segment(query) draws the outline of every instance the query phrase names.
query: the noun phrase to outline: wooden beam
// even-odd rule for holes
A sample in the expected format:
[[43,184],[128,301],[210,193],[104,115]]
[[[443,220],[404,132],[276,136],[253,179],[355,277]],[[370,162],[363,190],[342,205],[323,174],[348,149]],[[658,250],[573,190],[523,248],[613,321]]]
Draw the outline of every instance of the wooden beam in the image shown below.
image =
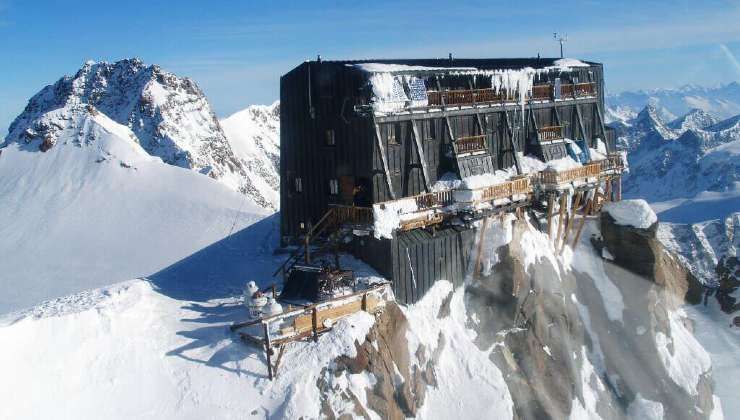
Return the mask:
[[589,161],[591,160],[590,149],[591,145],[589,140],[586,135],[585,127],[582,120],[582,117],[579,105],[576,103],[575,105],[579,127],[581,131],[581,135],[584,140],[586,146],[586,150],[585,150],[587,157]]
[[575,220],[576,210],[580,203],[582,192],[578,191],[576,194],[575,199],[575,203],[571,207],[571,211],[568,217],[561,245],[559,251],[561,254],[566,244],[570,230]]
[[423,139],[421,139],[416,121],[417,120],[411,120],[412,129],[418,156],[421,164],[424,181],[427,193],[431,191],[431,181],[429,177],[428,170],[423,147]]
[[592,208],[594,199],[590,199],[583,213],[583,217],[582,218],[572,245],[574,251],[576,247],[580,238],[585,222],[589,212]]
[[[463,106],[442,106],[424,111],[418,111],[389,114],[390,115],[375,115],[374,118],[379,123],[407,121],[420,118],[438,118],[448,116],[471,116],[477,113],[485,114],[520,110],[522,106],[518,103],[501,103],[497,102],[488,104],[478,104],[475,106],[461,105]],[[589,98],[570,99],[562,102],[557,102],[562,106],[576,104],[593,104],[597,103],[597,99],[591,97]],[[542,103],[532,103],[526,105],[527,109],[545,109],[554,107],[552,102],[544,102]]]
[[271,381],[273,378],[273,372],[271,360],[271,346],[269,326],[268,323],[263,323],[263,327],[265,340],[265,347],[266,357],[268,369],[268,376]]
[[558,228],[554,244],[556,249],[562,234],[564,214],[565,210],[567,197],[568,193],[563,193],[560,198],[560,202],[558,222]]
[[597,101],[596,106],[597,112],[597,116],[599,120],[599,123],[601,131],[602,139],[605,145],[607,144],[606,140],[606,136],[605,127],[600,105]]
[[428,192],[432,191],[432,186],[431,181],[429,178],[429,171],[427,168],[427,161],[425,156],[424,158],[424,142],[419,133],[419,128],[416,124],[416,120],[411,120],[411,129],[414,134],[414,142],[416,145],[416,152],[419,157],[419,162],[421,162],[421,173],[424,178],[424,185],[427,191]]
[[391,199],[395,200],[396,198],[391,179],[385,150],[378,122],[374,121],[375,132],[376,136],[376,143],[380,155],[384,173],[384,175]]
[[554,202],[554,195],[550,193],[548,193],[547,198],[548,201],[547,206],[547,221],[548,237],[552,239],[552,221]]
[[507,131],[509,134],[510,145],[511,147],[517,172],[518,175],[522,174],[522,170],[520,165],[518,153],[514,139],[514,134],[513,127],[510,121],[507,110],[504,113],[504,120],[507,127]]

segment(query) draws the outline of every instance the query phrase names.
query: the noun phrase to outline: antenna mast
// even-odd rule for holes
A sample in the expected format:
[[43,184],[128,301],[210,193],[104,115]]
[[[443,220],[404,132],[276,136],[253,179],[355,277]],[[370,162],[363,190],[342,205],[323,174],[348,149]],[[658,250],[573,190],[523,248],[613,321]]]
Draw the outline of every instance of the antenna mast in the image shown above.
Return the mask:
[[557,41],[559,42],[560,48],[560,58],[564,58],[564,44],[568,39],[567,34],[564,34],[560,35],[556,32],[553,33],[553,38]]

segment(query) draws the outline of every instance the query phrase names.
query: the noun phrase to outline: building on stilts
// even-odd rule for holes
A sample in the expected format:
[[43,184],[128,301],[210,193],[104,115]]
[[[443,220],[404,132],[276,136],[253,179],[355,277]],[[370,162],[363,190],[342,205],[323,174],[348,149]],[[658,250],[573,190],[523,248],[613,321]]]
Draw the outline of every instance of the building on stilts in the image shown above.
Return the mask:
[[536,211],[558,250],[578,241],[586,214],[595,213],[604,200],[620,200],[623,157],[616,151],[614,131],[603,124],[604,92],[603,64],[571,59],[528,58],[514,59],[449,59],[416,59],[336,61],[306,61],[281,77],[280,136],[281,243],[296,246],[296,251],[281,269],[287,272],[295,263],[310,264],[338,249],[352,253],[390,280],[398,302],[416,303],[436,280],[446,279],[460,285],[471,262],[475,260],[476,223],[496,215]]

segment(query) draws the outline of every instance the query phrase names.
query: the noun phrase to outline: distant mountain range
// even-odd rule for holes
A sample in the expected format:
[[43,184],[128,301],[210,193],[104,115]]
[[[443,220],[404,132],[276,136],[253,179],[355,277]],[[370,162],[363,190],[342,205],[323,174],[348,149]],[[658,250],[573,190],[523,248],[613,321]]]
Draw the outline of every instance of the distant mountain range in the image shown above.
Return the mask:
[[720,119],[725,119],[740,114],[740,82],[731,83],[709,88],[695,85],[686,85],[682,87],[673,89],[658,89],[621,92],[617,94],[607,94],[606,99],[608,106],[617,115],[611,114],[612,118],[635,116],[645,105],[652,104],[666,114],[660,115],[664,120],[669,121],[694,109],[700,109]]
[[627,151],[630,171],[624,178],[624,198],[645,198],[654,207],[661,221],[660,234],[661,241],[679,256],[680,260],[704,283],[717,285],[721,282],[718,272],[739,272],[740,267],[726,268],[737,263],[737,233],[740,216],[740,101],[740,85],[732,83],[712,89],[689,86],[679,89],[630,92],[609,96],[605,119],[617,132],[619,148]]

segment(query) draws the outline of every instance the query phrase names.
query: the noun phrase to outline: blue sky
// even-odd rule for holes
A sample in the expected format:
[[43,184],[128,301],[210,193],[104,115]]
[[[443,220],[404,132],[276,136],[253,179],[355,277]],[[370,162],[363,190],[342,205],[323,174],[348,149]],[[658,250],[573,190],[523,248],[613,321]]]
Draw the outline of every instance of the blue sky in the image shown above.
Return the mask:
[[559,46],[551,39],[554,30],[569,34],[565,55],[604,62],[609,91],[662,87],[675,87],[689,83],[712,85],[740,80],[740,0],[664,1],[534,1],[524,2],[496,1],[445,2],[439,1],[306,2],[278,1],[128,1],[122,2],[0,0],[0,139],[14,117],[21,112],[29,97],[65,74],[73,74],[87,59],[111,61],[134,56],[195,80],[202,87],[218,115],[225,116],[254,103],[268,103],[278,98],[279,76],[306,59],[321,54],[325,59],[396,57],[462,56],[472,57],[557,55]]

